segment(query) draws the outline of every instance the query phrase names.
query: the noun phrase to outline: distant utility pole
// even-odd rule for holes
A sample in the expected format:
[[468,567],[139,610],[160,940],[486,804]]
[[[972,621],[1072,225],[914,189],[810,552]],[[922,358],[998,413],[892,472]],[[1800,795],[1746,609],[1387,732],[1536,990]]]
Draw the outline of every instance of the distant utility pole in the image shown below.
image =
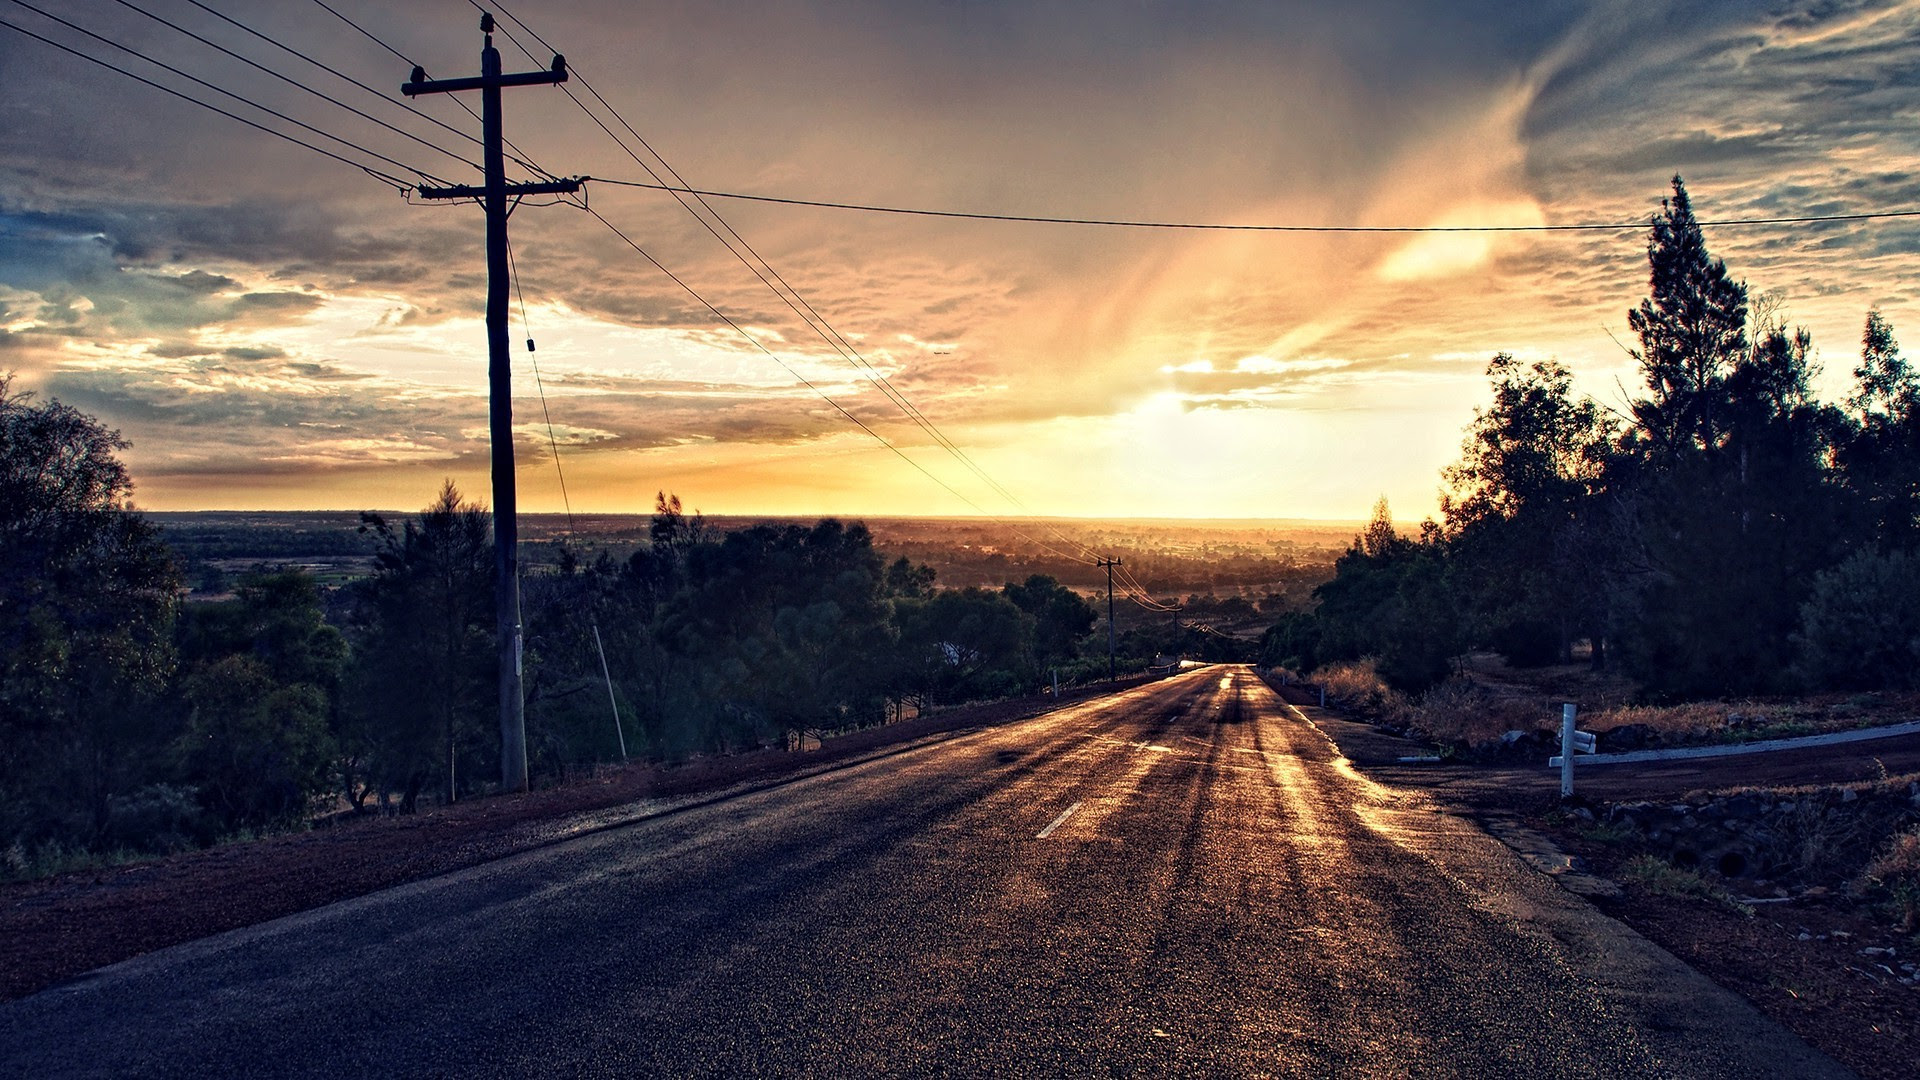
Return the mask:
[[1109,617],[1109,676],[1111,682],[1117,679],[1116,666],[1116,642],[1114,620],[1113,569],[1123,563],[1119,558],[1107,560],[1098,560],[1097,565],[1105,568],[1107,573],[1107,582]]
[[480,27],[485,35],[480,77],[428,81],[418,65],[401,89],[406,96],[473,90],[482,91],[484,185],[418,188],[422,199],[481,199],[487,217],[486,246],[489,278],[486,317],[489,345],[489,401],[495,559],[496,616],[503,789],[524,792],[528,786],[521,663],[522,641],[517,554],[517,502],[514,467],[508,334],[509,276],[507,237],[508,197],[517,202],[528,195],[574,193],[580,189],[580,180],[507,184],[504,174],[501,95],[502,87],[558,84],[568,79],[563,56],[555,55],[550,70],[502,75],[500,54],[492,44],[493,16],[483,13]]

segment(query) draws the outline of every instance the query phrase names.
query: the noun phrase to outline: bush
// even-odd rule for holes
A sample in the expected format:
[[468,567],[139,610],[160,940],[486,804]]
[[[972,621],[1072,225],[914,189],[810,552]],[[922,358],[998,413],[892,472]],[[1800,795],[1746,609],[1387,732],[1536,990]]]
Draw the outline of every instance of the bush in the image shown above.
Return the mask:
[[129,794],[110,796],[108,802],[108,824],[106,840],[109,846],[139,851],[168,852],[187,848],[207,838],[207,821],[198,801],[198,791],[188,786],[157,783],[142,787]]
[[1552,717],[1533,699],[1496,694],[1481,684],[1465,679],[1454,679],[1433,688],[1404,710],[1405,725],[1438,742],[1463,742],[1471,747],[1496,742],[1509,730],[1529,732],[1549,726]]
[[1857,885],[1862,892],[1883,895],[1900,919],[1902,931],[1911,932],[1920,928],[1920,826],[1895,835],[1867,866]]
[[1503,625],[1495,629],[1491,635],[1493,648],[1514,668],[1544,667],[1556,663],[1560,658],[1558,630],[1541,620],[1522,620]]
[[1887,555],[1865,550],[1816,576],[1811,597],[1801,608],[1800,632],[1795,636],[1800,674],[1815,685],[1844,689],[1913,688],[1920,671],[1920,561],[1899,552]]
[[1375,716],[1384,716],[1404,708],[1406,699],[1381,678],[1372,659],[1364,658],[1360,660],[1323,666],[1314,672],[1314,681],[1325,689],[1328,702],[1358,713]]

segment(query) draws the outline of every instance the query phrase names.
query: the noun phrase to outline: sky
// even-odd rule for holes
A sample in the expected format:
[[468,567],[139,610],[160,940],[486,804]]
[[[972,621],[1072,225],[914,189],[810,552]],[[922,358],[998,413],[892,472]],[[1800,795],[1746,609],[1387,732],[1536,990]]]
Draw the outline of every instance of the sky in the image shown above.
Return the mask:
[[[1679,172],[1702,219],[1920,210],[1920,0],[1765,3],[1349,0],[1342,3],[669,3],[513,1],[514,31],[539,60],[496,37],[509,72],[547,66],[536,31],[693,187],[791,198],[1039,216],[1314,226],[1641,223],[1618,231],[1449,235],[1176,231],[910,217],[711,199],[726,223],[846,341],[843,357],[667,193],[588,182],[588,205],[699,294],[696,299],[579,207],[526,202],[510,219],[520,294],[512,319],[516,448],[522,510],[646,511],[662,489],[709,513],[1362,519],[1382,495],[1402,520],[1432,513],[1497,351],[1565,363],[1581,391],[1622,412],[1640,389],[1625,313],[1646,294],[1645,224]],[[0,365],[21,389],[82,408],[124,433],[137,504],[145,509],[418,508],[448,479],[488,502],[484,219],[475,203],[410,201],[378,179],[0,27]],[[32,0],[35,7],[400,163],[377,162],[0,0],[0,17],[400,177],[478,183],[477,146],[216,18],[214,11],[394,96],[413,60],[439,79],[478,73],[481,36],[471,3],[328,1],[383,45],[308,0]],[[1812,331],[1829,400],[1844,399],[1869,308],[1920,345],[1920,218],[1709,229],[1709,245],[1786,323]],[[644,168],[557,87],[507,90],[504,128],[523,158],[557,174],[648,181]],[[209,48],[141,12],[161,17],[443,148],[424,146]],[[470,136],[480,125],[440,94],[417,108]],[[867,374],[877,370],[965,459],[915,424]]]

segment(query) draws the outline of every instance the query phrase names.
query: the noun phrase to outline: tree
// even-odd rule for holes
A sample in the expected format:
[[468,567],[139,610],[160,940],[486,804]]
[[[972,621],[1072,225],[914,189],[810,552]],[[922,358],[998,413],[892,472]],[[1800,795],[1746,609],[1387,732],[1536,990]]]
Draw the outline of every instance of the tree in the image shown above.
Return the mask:
[[1627,668],[1652,695],[1669,697],[1784,689],[1791,653],[1790,639],[1814,573],[1834,560],[1840,520],[1838,493],[1826,466],[1844,427],[1838,413],[1814,400],[1812,342],[1804,330],[1789,332],[1773,299],[1762,298],[1751,344],[1747,337],[1747,290],[1709,255],[1677,177],[1666,215],[1655,218],[1648,247],[1652,296],[1629,316],[1643,343],[1639,357],[1653,399],[1635,403],[1636,428],[1629,432],[1611,492],[1628,514],[1619,564],[1632,570],[1616,576],[1612,605]]
[[153,706],[173,670],[171,631],[180,577],[175,560],[154,526],[127,508],[132,484],[116,454],[128,445],[117,432],[57,400],[35,405],[32,394],[13,392],[11,376],[0,376],[0,840],[88,839],[105,833],[112,797],[147,780],[154,751],[167,739]]
[[1900,353],[1892,328],[1877,310],[1867,313],[1860,363],[1854,370],[1855,388],[1848,400],[1851,424],[1840,443],[1838,457],[1845,483],[1859,505],[1865,533],[1886,550],[1910,550],[1920,545],[1920,377]]
[[1818,575],[1802,613],[1797,641],[1800,673],[1814,685],[1843,690],[1895,688],[1909,689],[1920,683],[1920,560],[1902,551],[1886,555],[1864,550]]
[[1032,658],[1028,670],[1033,674],[1041,674],[1051,665],[1071,660],[1077,655],[1079,643],[1091,633],[1099,613],[1084,597],[1047,575],[1031,575],[1023,584],[1006,584],[1001,592],[1032,620]]
[[[1313,635],[1315,656],[1321,661],[1376,657],[1382,677],[1403,690],[1419,690],[1446,677],[1452,658],[1461,651],[1461,626],[1449,584],[1445,548],[1430,521],[1418,540],[1400,536],[1393,526],[1386,498],[1378,500],[1371,520],[1336,563],[1334,578],[1315,589],[1317,634]],[[1299,627],[1288,630],[1289,637],[1301,637]]]
[[1669,460],[1690,450],[1712,451],[1719,446],[1726,407],[1728,366],[1746,349],[1747,287],[1729,276],[1723,262],[1710,256],[1680,175],[1672,178],[1672,195],[1652,222],[1648,248],[1650,296],[1628,315],[1629,325],[1640,338],[1641,348],[1635,352],[1651,397],[1633,403],[1639,431],[1657,457]]
[[948,701],[1010,693],[1016,688],[1016,673],[1030,644],[1029,622],[1019,608],[1002,593],[971,588],[942,590],[926,600],[900,602],[897,608],[903,664],[902,679],[907,692],[927,700]]
[[188,723],[174,750],[184,772],[200,790],[203,803],[230,825],[261,825],[303,818],[313,796],[327,789],[335,747],[327,724],[327,699],[317,686],[303,682],[288,684],[276,679],[267,663],[251,656],[232,655],[200,667],[186,681],[184,695],[191,708]]
[[429,781],[438,780],[447,800],[458,799],[465,776],[482,775],[490,766],[495,744],[484,736],[495,699],[493,651],[493,573],[490,513],[464,500],[450,479],[432,504],[398,530],[377,514],[362,514],[363,528],[377,539],[373,574],[362,585],[356,621],[361,638],[356,707],[365,720],[384,789],[401,791],[403,807],[410,810]]
[[[178,636],[180,663],[185,672],[180,705],[189,715],[189,739],[178,745],[185,779],[200,786],[208,808],[232,824],[258,824],[287,816],[327,785],[329,769],[309,769],[304,750],[318,747],[334,753],[341,793],[358,805],[367,793],[363,769],[366,750],[362,731],[349,723],[340,701],[348,651],[345,635],[325,621],[321,591],[312,576],[298,568],[259,566],[242,574],[232,600],[188,605],[181,613]],[[207,739],[229,732],[264,746],[266,741],[285,740],[271,761],[255,761],[252,777],[229,775],[217,781],[198,770],[254,760],[243,747],[210,744]],[[229,687],[247,684],[243,717]],[[316,715],[320,726],[317,735],[304,729]],[[268,731],[273,723],[284,724],[286,731]]]
[[1446,536],[1480,636],[1517,663],[1567,659],[1576,635],[1601,640],[1605,623],[1603,593],[1596,585],[1604,552],[1597,540],[1595,521],[1611,448],[1612,422],[1592,399],[1572,395],[1570,372],[1553,360],[1524,365],[1504,353],[1495,356],[1486,371],[1494,386],[1493,405],[1476,411],[1458,462],[1442,474],[1453,490],[1441,499]]

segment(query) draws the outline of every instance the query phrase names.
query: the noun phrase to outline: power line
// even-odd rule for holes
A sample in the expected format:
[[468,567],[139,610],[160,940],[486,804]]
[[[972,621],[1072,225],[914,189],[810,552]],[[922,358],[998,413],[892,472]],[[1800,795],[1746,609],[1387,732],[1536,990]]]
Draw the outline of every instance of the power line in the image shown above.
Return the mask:
[[425,179],[446,183],[443,179],[349,140],[258,103],[242,95],[224,88],[48,12],[24,0],[11,0],[16,4],[86,36],[258,110],[377,159],[412,172]]
[[1062,558],[1074,560],[1072,556],[1053,548],[1010,523],[995,517],[974,501],[948,484],[829,395],[816,384],[802,375],[783,359],[661,263],[625,233],[590,206],[580,205],[581,209],[599,222],[754,347],[774,361],[793,378],[890,451],[942,488],[985,517],[1011,528],[1018,536]]
[[[350,166],[405,193],[413,189],[413,184],[372,167],[283,132],[277,130],[137,74],[103,59],[99,58],[0,18],[0,25],[102,67],[276,137]],[[393,164],[424,179],[435,179],[429,174],[324,132],[318,133],[368,155]]]
[[510,238],[506,243],[509,271],[519,303],[529,359],[533,372],[547,430],[568,524],[569,535],[576,531],[556,437],[538,365],[535,343],[532,333],[522,286]]
[[[1071,217],[913,208],[731,192],[602,177],[585,177],[592,181],[611,185],[743,201],[896,215],[1022,223],[1097,226],[1144,229],[1308,233],[1395,234],[1426,233],[1509,233],[1644,230],[1647,221],[1550,224],[1391,226],[1213,223]],[[1920,209],[1839,214],[1714,219],[1697,221],[1701,227],[1729,227],[1859,221],[1920,217]]]
[[[482,170],[479,164],[439,145],[369,114],[347,103],[210,40],[202,35],[142,8],[128,0],[113,0],[118,4],[145,17],[168,27],[204,45],[286,83],[355,114],[385,129],[463,163],[476,170]],[[272,40],[235,22],[234,24],[268,41]],[[32,7],[21,0],[14,0],[24,6]]]
[[[313,0],[318,6],[397,58],[410,67],[419,67],[424,76],[426,70],[405,54],[346,15],[323,0]],[[512,140],[503,138],[503,144],[513,152],[508,158],[535,175],[550,180],[561,179],[557,175],[537,165]],[[403,104],[397,102],[427,119],[479,144],[479,139],[473,136]],[[457,97],[453,97],[452,102],[477,122],[480,118],[471,107]],[[368,87],[375,93],[385,98],[385,93]],[[343,75],[358,85],[364,85]],[[188,1],[198,4],[198,0]]]
[[279,49],[337,77],[452,134],[478,145],[482,142],[479,137],[453,126],[346,73],[242,22],[198,0],[186,0],[192,5]]
[[[677,201],[842,358],[863,372],[887,399],[953,457],[1014,506],[1026,511],[1023,503],[981,467],[879,371],[713,207],[695,192],[694,197],[705,212],[704,216],[675,191]],[[692,191],[677,171],[575,67],[572,73],[589,94],[653,157],[682,189]],[[661,176],[567,86],[560,89],[631,158],[659,182]],[[501,12],[552,53],[559,50],[503,6]],[[511,30],[502,25],[501,30],[525,55],[538,60]],[[1076,558],[1032,537],[1026,538],[1057,556],[1071,560]],[[486,10],[475,0],[470,0],[477,9]],[[738,250],[743,247],[752,260]]]
[[657,269],[760,351],[775,361],[792,377],[813,392],[842,415],[903,460],[980,513],[987,513],[971,500],[948,485],[805,377],[731,318],[710,302],[597,211],[588,206],[581,206],[582,210],[600,222]]

